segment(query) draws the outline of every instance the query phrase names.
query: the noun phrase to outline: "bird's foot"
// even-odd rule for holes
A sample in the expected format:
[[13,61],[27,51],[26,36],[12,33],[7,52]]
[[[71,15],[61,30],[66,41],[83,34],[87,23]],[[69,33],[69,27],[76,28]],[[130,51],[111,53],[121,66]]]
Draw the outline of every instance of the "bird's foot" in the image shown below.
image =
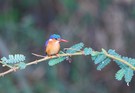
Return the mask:
[[57,57],[60,57],[59,54],[56,54]]

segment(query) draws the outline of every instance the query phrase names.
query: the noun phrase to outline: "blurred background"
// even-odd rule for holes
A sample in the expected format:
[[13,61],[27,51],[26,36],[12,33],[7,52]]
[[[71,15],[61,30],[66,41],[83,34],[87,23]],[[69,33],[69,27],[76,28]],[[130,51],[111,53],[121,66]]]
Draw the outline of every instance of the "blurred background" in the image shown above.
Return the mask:
[[[23,54],[27,57],[27,62],[33,61],[38,58],[31,55],[31,53],[44,54],[44,43],[51,34],[59,34],[65,39],[69,40],[69,43],[62,43],[62,49],[69,47],[77,43],[82,42],[84,43],[86,47],[91,47],[99,52],[103,48],[107,50],[110,49],[115,49],[119,54],[135,58],[135,9],[135,0],[0,0],[0,57],[7,56],[10,54],[14,54],[18,53]],[[101,71],[97,71],[96,67],[89,56],[73,56],[71,64],[66,61],[52,67],[48,66],[47,62],[43,62],[36,65],[29,66],[24,70],[19,71],[12,73],[0,78],[0,93],[135,93],[134,83],[135,81],[134,77],[129,87],[128,87],[124,81],[117,81],[115,78],[115,72],[119,69],[117,65],[113,62]],[[1,72],[2,72],[8,69],[0,67]]]

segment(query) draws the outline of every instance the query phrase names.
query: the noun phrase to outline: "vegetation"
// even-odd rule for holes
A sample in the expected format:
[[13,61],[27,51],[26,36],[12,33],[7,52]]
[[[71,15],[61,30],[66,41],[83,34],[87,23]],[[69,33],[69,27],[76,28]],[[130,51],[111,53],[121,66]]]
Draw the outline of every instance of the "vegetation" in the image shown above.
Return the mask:
[[[135,34],[134,27],[135,21],[135,1],[133,0],[1,0],[0,3],[0,74],[4,76],[0,78],[0,93],[83,93],[134,93],[135,89],[134,88],[135,84],[134,73],[135,43],[134,45],[135,39],[134,40]],[[69,42],[65,44],[61,44],[61,51],[59,52],[59,56],[48,57],[44,58],[44,46],[45,42],[51,34],[55,34],[55,33],[59,34],[63,38],[69,41]]]
[[[80,43],[76,44],[71,47],[66,49],[66,52],[61,51],[62,53],[63,54],[58,54],[58,56],[45,56],[41,59],[36,60],[28,63],[24,63],[25,57],[26,56],[19,54],[21,55],[17,54],[15,56],[11,55],[9,55],[9,59],[5,58],[6,57],[1,58],[1,64],[10,68],[11,69],[7,71],[0,74],[0,76],[4,76],[4,75],[9,73],[18,69],[25,69],[25,67],[34,64],[38,64],[36,63],[44,61],[49,60],[48,64],[51,66],[53,66],[67,59],[68,61],[68,57],[74,56],[77,55],[83,55],[88,56],[86,55],[91,55],[92,59],[96,65],[98,63],[97,70],[101,70],[108,65],[111,61],[111,58],[120,68],[120,70],[118,70],[115,76],[117,80],[122,80],[123,77],[125,77],[125,82],[127,82],[128,87],[129,85],[129,81],[130,83],[134,74],[135,66],[135,59],[130,58],[126,57],[123,57],[115,52],[116,51],[111,49],[107,51],[103,49],[102,50],[101,52],[91,50],[93,49],[91,48],[87,48],[81,49],[85,46],[84,45],[83,43]],[[40,56],[36,54],[35,54],[33,55]]]

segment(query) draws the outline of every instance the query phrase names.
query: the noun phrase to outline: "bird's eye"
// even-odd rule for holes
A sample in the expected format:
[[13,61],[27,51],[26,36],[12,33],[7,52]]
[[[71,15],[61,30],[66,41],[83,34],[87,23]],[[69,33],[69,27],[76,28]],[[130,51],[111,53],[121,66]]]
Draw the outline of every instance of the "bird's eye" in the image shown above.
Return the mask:
[[56,40],[58,39],[56,38],[55,38]]

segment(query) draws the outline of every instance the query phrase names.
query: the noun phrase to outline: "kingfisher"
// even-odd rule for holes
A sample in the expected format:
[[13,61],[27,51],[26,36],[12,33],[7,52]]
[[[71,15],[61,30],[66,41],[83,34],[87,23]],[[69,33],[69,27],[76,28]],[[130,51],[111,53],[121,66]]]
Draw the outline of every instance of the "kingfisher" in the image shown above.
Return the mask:
[[48,56],[57,55],[59,53],[60,49],[60,42],[69,42],[66,40],[61,38],[60,35],[54,34],[52,35],[51,35],[49,39],[46,41],[45,46],[45,52]]

